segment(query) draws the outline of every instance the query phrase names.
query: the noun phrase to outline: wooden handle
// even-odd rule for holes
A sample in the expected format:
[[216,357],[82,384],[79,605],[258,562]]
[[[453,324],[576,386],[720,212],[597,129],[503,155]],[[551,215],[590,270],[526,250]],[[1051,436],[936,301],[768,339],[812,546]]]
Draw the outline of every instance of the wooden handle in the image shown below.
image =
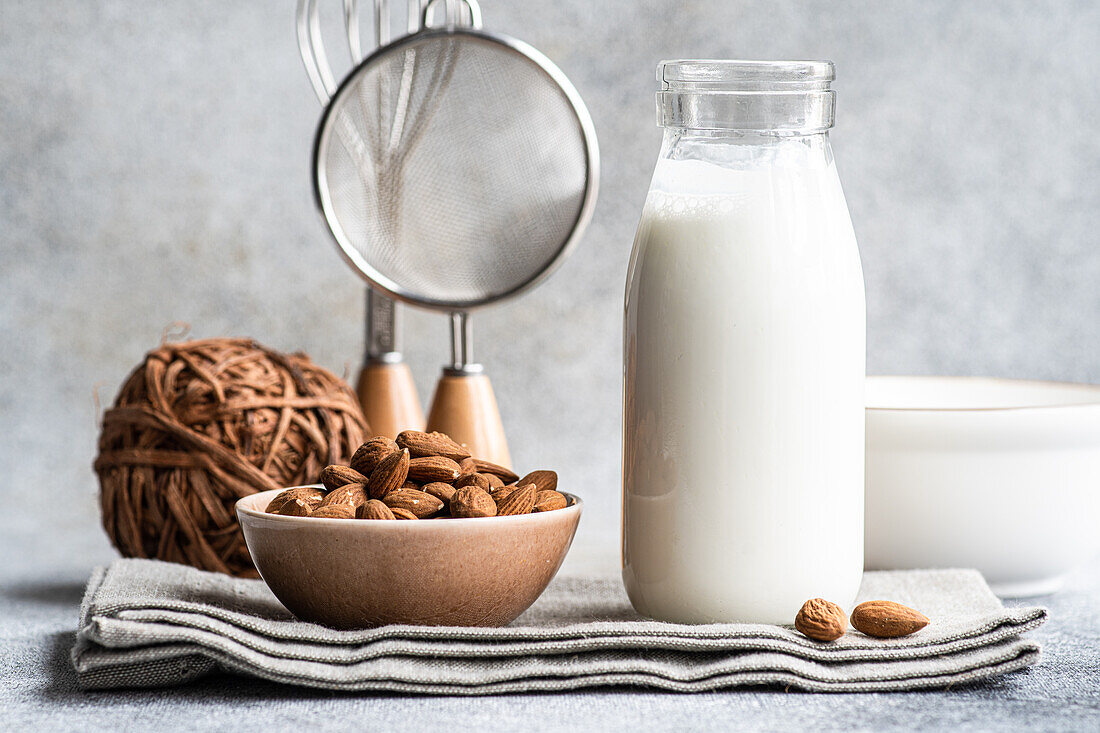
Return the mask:
[[427,430],[444,432],[458,442],[466,445],[475,457],[481,458],[506,467],[511,467],[511,460],[496,400],[489,378],[483,374],[453,376],[444,374],[438,382],[429,412]]
[[395,438],[397,434],[406,429],[423,430],[424,416],[411,373],[407,365],[403,363],[369,363],[361,370],[357,385],[357,393],[364,413],[373,435]]

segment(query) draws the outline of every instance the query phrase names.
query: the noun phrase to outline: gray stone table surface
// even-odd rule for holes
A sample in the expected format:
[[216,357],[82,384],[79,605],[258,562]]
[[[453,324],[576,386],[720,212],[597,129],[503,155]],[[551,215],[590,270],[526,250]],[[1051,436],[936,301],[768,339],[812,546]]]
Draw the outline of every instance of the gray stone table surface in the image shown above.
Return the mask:
[[[856,730],[928,729],[933,730],[1100,730],[1100,561],[1090,562],[1072,576],[1065,590],[1055,595],[1027,602],[1047,605],[1051,611],[1049,623],[1035,633],[1045,648],[1041,662],[1029,670],[964,688],[923,693],[819,695],[760,689],[685,696],[625,689],[554,695],[502,696],[479,699],[333,694],[226,676],[211,678],[187,687],[163,690],[86,693],[78,689],[68,656],[73,641],[79,603],[90,568],[114,558],[101,532],[91,523],[64,531],[51,530],[47,521],[34,528],[0,519],[0,630],[0,728],[8,730],[60,730],[231,729],[236,731],[297,729],[448,730],[748,730],[837,729]],[[581,547],[562,572],[584,572],[595,565]]]

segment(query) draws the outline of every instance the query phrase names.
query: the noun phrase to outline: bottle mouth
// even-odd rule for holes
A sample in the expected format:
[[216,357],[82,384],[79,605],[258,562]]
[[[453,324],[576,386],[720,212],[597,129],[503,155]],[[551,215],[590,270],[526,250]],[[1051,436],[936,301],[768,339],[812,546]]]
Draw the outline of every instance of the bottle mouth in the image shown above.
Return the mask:
[[665,60],[657,65],[657,77],[660,87],[657,96],[658,124],[663,127],[705,130],[730,130],[808,134],[826,131],[834,125],[835,93],[830,87],[835,78],[835,65],[829,61],[684,60]]

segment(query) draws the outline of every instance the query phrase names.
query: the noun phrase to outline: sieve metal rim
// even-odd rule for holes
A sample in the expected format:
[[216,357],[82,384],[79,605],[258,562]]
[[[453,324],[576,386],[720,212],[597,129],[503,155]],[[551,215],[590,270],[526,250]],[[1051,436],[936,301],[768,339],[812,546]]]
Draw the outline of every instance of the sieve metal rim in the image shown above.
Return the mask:
[[[339,252],[346,263],[374,288],[393,298],[414,306],[446,312],[470,312],[516,296],[540,284],[557,270],[579,242],[593,214],[598,192],[600,173],[598,142],[593,121],[579,93],[561,69],[542,53],[525,42],[507,35],[470,27],[447,26],[406,35],[372,52],[343,79],[325,109],[314,137],[312,175],[315,205]],[[569,234],[545,267],[508,290],[476,301],[438,299],[414,295],[379,272],[364,259],[341,228],[334,211],[328,189],[322,182],[326,177],[325,153],[335,128],[330,123],[338,102],[361,74],[380,58],[405,46],[438,38],[469,36],[485,42],[502,46],[531,62],[560,88],[575,115],[583,137],[587,174],[582,202]]]

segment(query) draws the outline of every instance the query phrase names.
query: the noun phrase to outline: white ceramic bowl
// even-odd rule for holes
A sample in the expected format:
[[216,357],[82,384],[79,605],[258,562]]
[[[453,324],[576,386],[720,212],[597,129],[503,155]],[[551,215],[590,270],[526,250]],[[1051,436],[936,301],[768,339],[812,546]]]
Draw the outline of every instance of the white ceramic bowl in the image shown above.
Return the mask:
[[865,554],[867,569],[947,567],[973,567],[981,571],[996,593],[1008,596],[1038,595],[1059,589],[1067,572],[1100,552],[1100,386],[998,379],[953,377],[869,377],[867,387],[867,434]]

